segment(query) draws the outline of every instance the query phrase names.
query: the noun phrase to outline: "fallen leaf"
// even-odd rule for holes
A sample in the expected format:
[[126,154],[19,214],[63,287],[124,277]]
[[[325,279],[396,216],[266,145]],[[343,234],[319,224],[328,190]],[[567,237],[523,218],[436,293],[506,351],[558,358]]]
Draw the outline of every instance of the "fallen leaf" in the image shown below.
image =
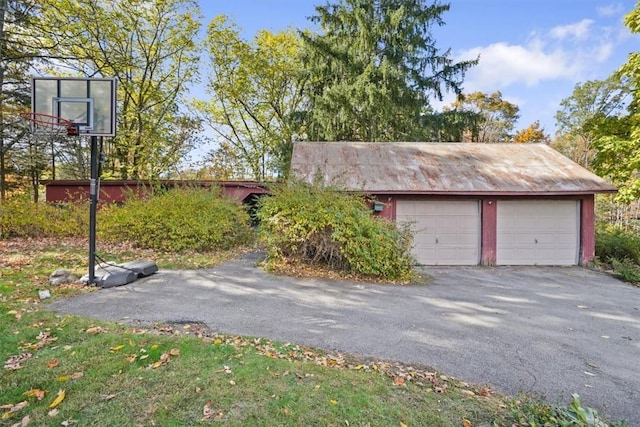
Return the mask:
[[463,418],[462,423],[463,427],[472,427],[472,423],[468,420]]
[[12,356],[5,362],[4,368],[10,370],[16,370],[24,368],[21,363],[28,359],[32,357],[32,353],[25,352],[18,355]]
[[12,425],[11,427],[25,427],[29,424],[30,420],[30,418],[27,414],[27,416],[23,417],[21,421],[18,423]]
[[71,374],[70,378],[75,380],[80,378],[84,376],[83,372],[76,372],[72,374]]
[[405,423],[401,421],[400,423],[400,427],[407,427],[407,423],[406,425]]
[[110,400],[116,397],[118,395],[116,394],[110,394],[106,395],[101,395],[101,400],[106,401]]
[[215,414],[215,412],[212,407],[212,403],[209,399],[209,401],[207,401],[203,409],[203,420],[207,420],[212,418]]
[[91,327],[86,329],[85,332],[85,333],[92,334],[96,334],[104,332],[104,330],[103,328],[98,326],[99,327]]
[[130,363],[134,362],[137,358],[137,355],[134,354],[134,355],[127,356],[125,359],[126,361]]
[[57,416],[59,412],[59,410],[57,409],[53,409],[48,412],[48,416],[53,417]]
[[58,366],[59,365],[59,361],[57,360],[52,360],[46,363],[49,368],[54,368]]
[[2,415],[1,419],[7,419],[11,417],[15,413],[19,411],[28,405],[28,401],[23,401],[14,405],[4,405],[0,408],[7,411]]
[[338,401],[334,399],[331,399],[330,402],[331,404],[336,405],[338,404]]
[[12,310],[8,312],[7,313],[15,316],[16,320],[20,320],[22,316],[22,312],[20,311]]
[[481,396],[485,397],[490,395],[491,393],[491,389],[488,387],[486,386],[482,388],[478,394]]
[[55,400],[51,403],[49,407],[52,409],[56,408],[65,398],[66,394],[64,390],[60,389]]
[[468,396],[475,396],[475,393],[473,391],[464,389],[460,391],[462,392],[461,393]]
[[121,349],[125,348],[125,345],[120,345],[110,348],[110,352],[113,353],[114,353],[121,350]]
[[395,384],[393,385],[401,386],[405,384],[405,380],[404,379],[400,377],[396,377],[393,382]]
[[170,350],[169,353],[172,356],[176,356],[180,355],[180,350],[176,348],[174,348]]
[[66,382],[70,380],[71,378],[70,376],[66,375],[61,375],[63,376],[59,376],[57,379],[58,382]]
[[38,401],[42,400],[45,396],[45,390],[37,389],[32,389],[23,393],[23,395],[32,397],[36,397]]

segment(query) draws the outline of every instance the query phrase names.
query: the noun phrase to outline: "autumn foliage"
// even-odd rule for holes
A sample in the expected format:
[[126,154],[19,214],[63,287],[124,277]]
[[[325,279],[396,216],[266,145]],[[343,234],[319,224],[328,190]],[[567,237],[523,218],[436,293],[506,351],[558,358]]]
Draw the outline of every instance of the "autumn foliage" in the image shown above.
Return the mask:
[[131,198],[122,206],[112,205],[100,210],[98,221],[98,236],[106,241],[128,241],[136,247],[167,251],[178,251],[187,250],[198,251],[225,250],[252,242],[254,234],[250,227],[250,219],[248,214],[237,201],[223,197],[218,189],[183,188],[171,190],[142,199]]
[[413,260],[410,254],[412,238],[410,231],[399,229],[389,220],[373,217],[362,196],[348,194],[330,189],[295,183],[273,189],[273,197],[264,198],[258,213],[261,224],[261,235],[267,247],[269,261],[273,264],[292,260],[297,263],[315,265],[363,276],[394,280],[406,280],[411,277]]
[[17,237],[37,238],[46,237],[74,237],[81,236],[88,231],[88,206],[84,203],[76,203],[53,205],[54,204],[35,203],[27,197],[16,196],[2,202],[0,206],[0,239],[5,239]]

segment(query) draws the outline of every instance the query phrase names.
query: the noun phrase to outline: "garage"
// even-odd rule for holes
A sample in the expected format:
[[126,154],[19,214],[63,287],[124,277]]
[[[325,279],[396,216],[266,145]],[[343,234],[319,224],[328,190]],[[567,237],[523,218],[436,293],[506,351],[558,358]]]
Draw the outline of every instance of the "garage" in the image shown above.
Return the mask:
[[537,200],[515,201],[499,200],[497,204],[497,239],[496,264],[501,265],[574,265],[578,263],[579,246],[580,242],[579,227],[579,221],[580,215],[578,202],[574,200]]
[[296,179],[314,185],[323,184],[354,193],[365,194],[373,215],[393,221],[413,223],[415,233],[413,253],[419,263],[425,265],[586,265],[595,258],[595,194],[615,194],[616,188],[545,144],[524,144],[502,143],[489,144],[406,142],[373,143],[361,142],[295,142],[292,151],[291,173]]
[[480,259],[480,208],[478,200],[442,201],[398,200],[396,206],[396,222],[409,222],[416,233],[414,239],[413,254],[419,264],[428,265],[469,265],[478,264]]

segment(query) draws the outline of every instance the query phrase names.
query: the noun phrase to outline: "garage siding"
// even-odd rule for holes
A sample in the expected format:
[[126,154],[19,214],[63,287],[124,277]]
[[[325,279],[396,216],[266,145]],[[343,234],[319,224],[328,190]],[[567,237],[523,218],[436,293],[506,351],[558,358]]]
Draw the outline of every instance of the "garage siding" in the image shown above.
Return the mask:
[[497,233],[496,264],[501,265],[574,265],[578,263],[579,236],[579,202],[572,200],[554,201],[548,200],[508,201],[500,200],[497,205]]
[[474,265],[479,264],[480,256],[480,211],[479,202],[475,200],[453,201],[432,201],[398,200],[396,207],[396,221],[401,222],[410,222],[415,232],[413,253],[419,264],[428,265]]

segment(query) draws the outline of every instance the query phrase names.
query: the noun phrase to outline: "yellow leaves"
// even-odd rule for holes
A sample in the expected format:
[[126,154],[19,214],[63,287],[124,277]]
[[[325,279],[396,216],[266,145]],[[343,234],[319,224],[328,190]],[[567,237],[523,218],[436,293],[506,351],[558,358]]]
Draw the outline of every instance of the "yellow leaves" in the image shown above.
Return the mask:
[[39,401],[43,399],[44,399],[46,392],[45,390],[37,389],[32,389],[23,393],[24,396],[31,397],[35,397]]
[[50,409],[54,409],[55,408],[65,399],[66,395],[66,394],[65,390],[60,389],[57,395],[57,396],[54,400],[49,406]]
[[98,326],[93,326],[95,327],[90,327],[85,330],[84,332],[88,334],[98,334],[104,332],[104,330],[103,328]]
[[166,364],[170,361],[171,357],[175,357],[179,355],[180,355],[180,350],[176,348],[174,348],[166,352],[161,355],[159,360],[149,365],[152,369],[153,369],[157,368]]
[[333,405],[337,405],[338,403],[338,401],[334,399],[330,399],[329,403],[330,402]]
[[7,419],[14,415],[14,414],[22,409],[28,405],[28,401],[22,401],[22,402],[15,404],[9,404],[0,406],[0,410],[1,409],[6,412],[2,413],[1,419]]
[[462,426],[465,427],[472,427],[472,423],[468,420],[465,418],[463,418],[462,422]]
[[[37,337],[38,341],[34,343],[27,343],[22,346],[23,349],[32,350],[38,350],[51,343],[57,340],[57,338],[51,336],[50,331],[41,331]],[[39,327],[38,324],[34,324],[33,327]]]
[[125,348],[125,345],[117,345],[119,346],[112,347],[110,348],[110,352],[113,353],[115,353]]
[[16,320],[20,320],[22,316],[22,312],[20,311],[15,310],[11,310],[7,312],[7,314],[15,316]]

